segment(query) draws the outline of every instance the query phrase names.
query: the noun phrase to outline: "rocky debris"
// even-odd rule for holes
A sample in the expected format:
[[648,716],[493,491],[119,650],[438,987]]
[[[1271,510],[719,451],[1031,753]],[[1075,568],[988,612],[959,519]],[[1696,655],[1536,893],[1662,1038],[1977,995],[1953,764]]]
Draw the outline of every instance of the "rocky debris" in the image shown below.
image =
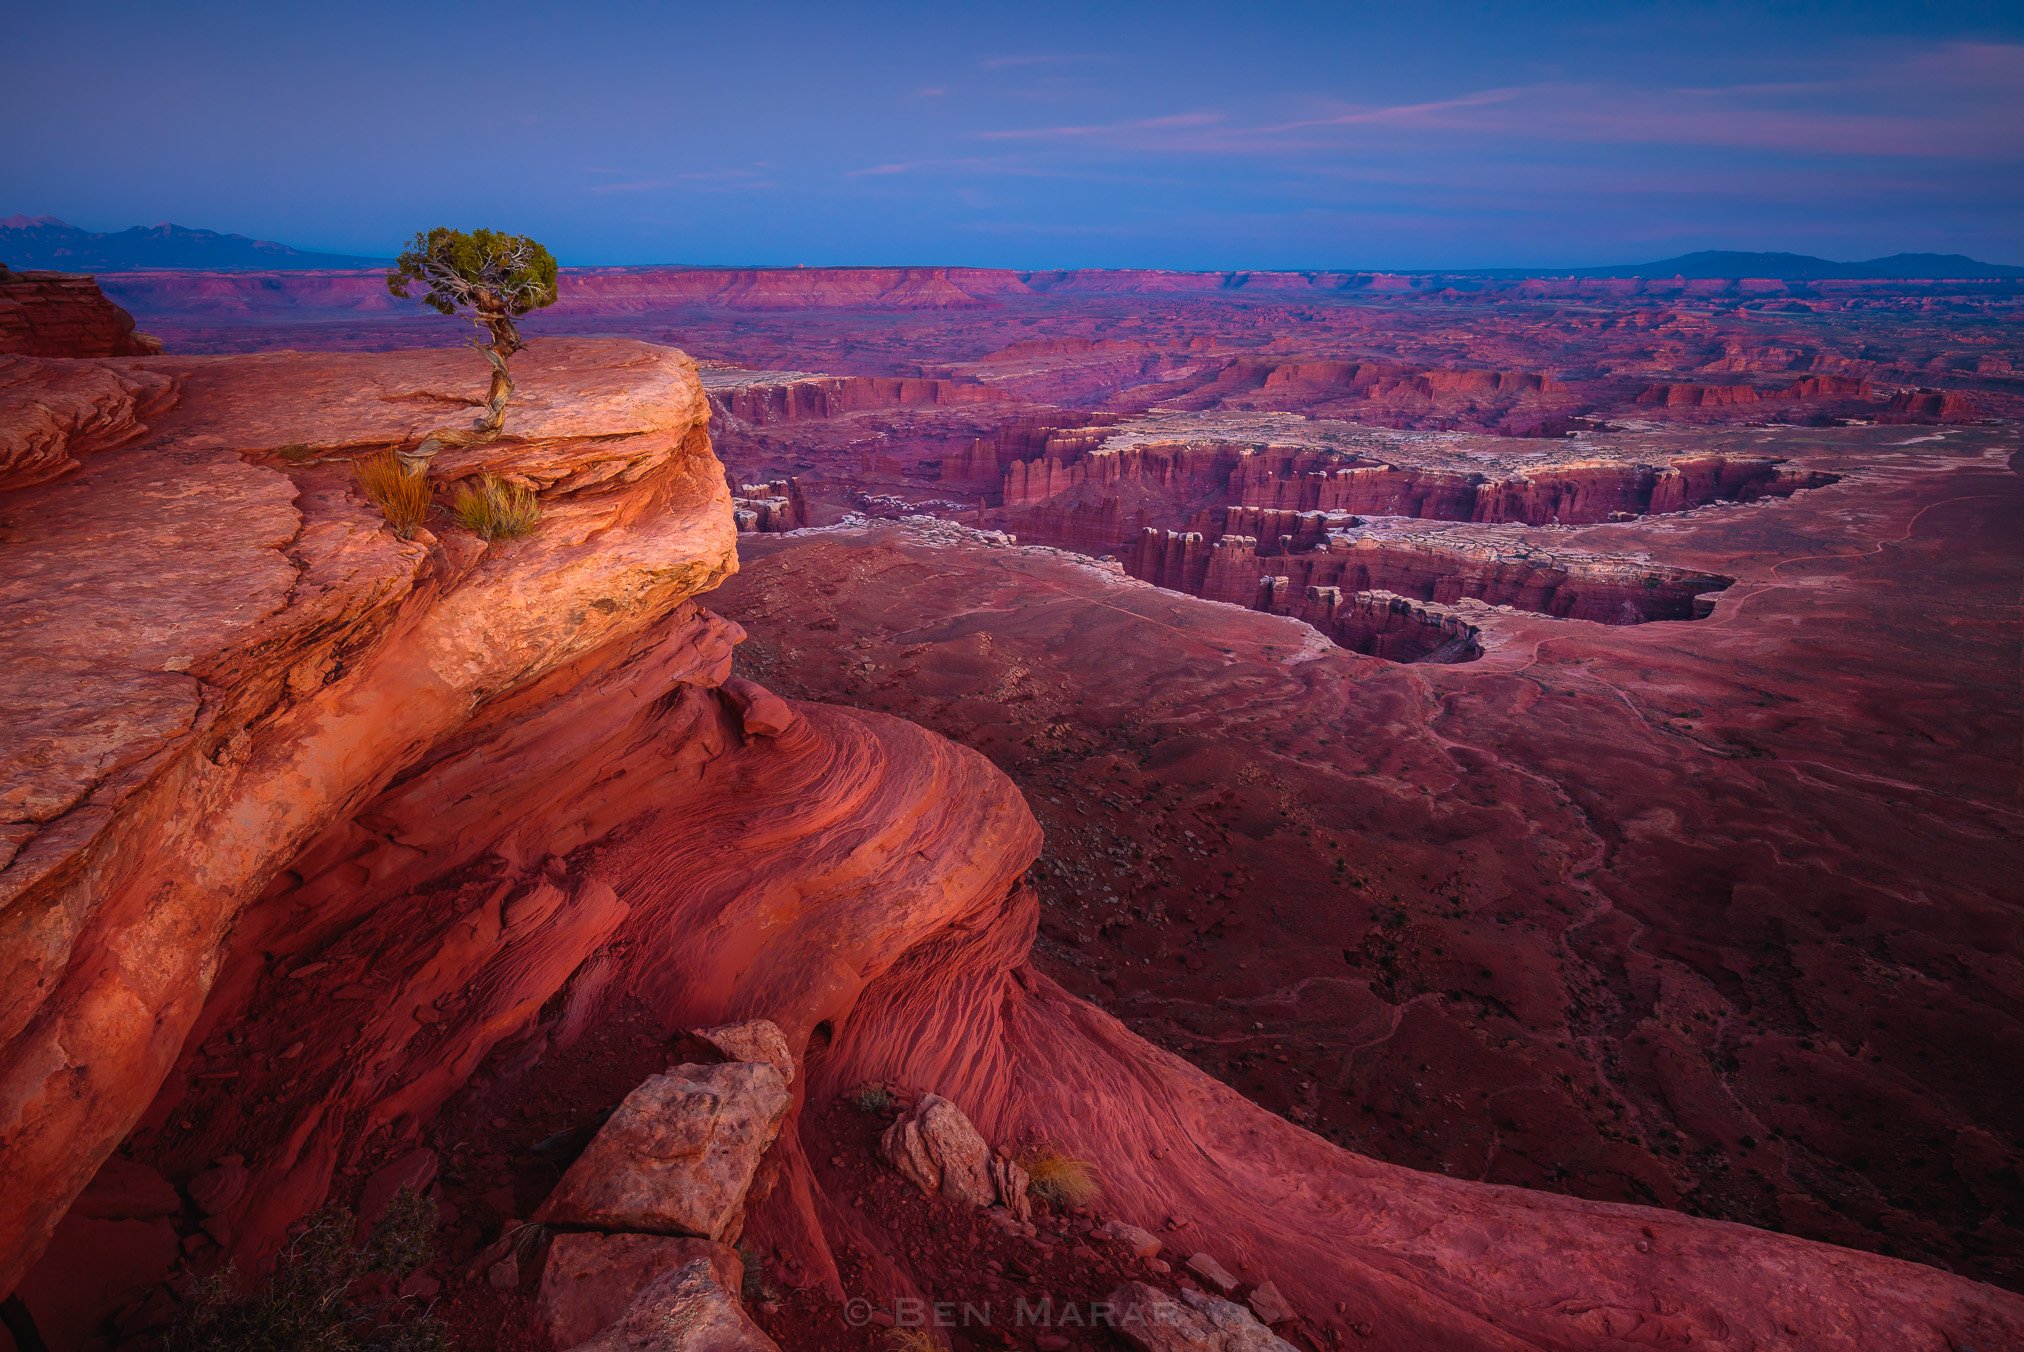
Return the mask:
[[896,1170],[929,1195],[937,1194],[981,1208],[1000,1202],[1013,1219],[1026,1222],[1031,1214],[1027,1173],[1014,1161],[992,1153],[972,1123],[952,1102],[932,1093],[926,1093],[882,1134],[880,1152]]
[[996,1198],[996,1187],[990,1168],[991,1151],[969,1120],[953,1103],[932,1093],[922,1094],[911,1110],[889,1126],[881,1139],[881,1150],[886,1160],[924,1192],[941,1195],[975,1206],[989,1206]]
[[133,316],[107,298],[91,276],[47,271],[13,272],[0,265],[0,354],[72,358],[139,356],[161,352],[160,341],[136,332]]
[[1293,1317],[1293,1312],[1275,1285],[1269,1281],[1259,1284],[1247,1297],[1246,1303],[1255,1315],[1267,1325],[1276,1325],[1290,1321]]
[[187,1187],[191,1200],[204,1215],[211,1216],[225,1212],[244,1195],[250,1181],[250,1174],[239,1157],[224,1157],[211,1168],[193,1176]]
[[1158,1256],[1163,1246],[1162,1242],[1153,1234],[1137,1226],[1119,1221],[1110,1221],[1104,1228],[1104,1232],[1110,1239],[1125,1246],[1137,1257],[1148,1259]]
[[1204,1252],[1195,1252],[1187,1261],[1187,1270],[1205,1283],[1226,1296],[1235,1292],[1241,1283],[1210,1255]]
[[1016,1161],[999,1154],[993,1154],[988,1165],[993,1185],[1000,1203],[1014,1220],[1024,1223],[1031,1222],[1032,1203],[1029,1191],[1030,1179],[1026,1171]]
[[575,1345],[578,1352],[781,1352],[778,1346],[750,1319],[711,1259],[698,1257],[648,1283],[634,1299],[621,1320],[590,1341]]
[[549,1248],[536,1305],[540,1326],[554,1349],[572,1348],[600,1334],[624,1317],[637,1298],[657,1277],[678,1271],[694,1261],[707,1263],[717,1286],[728,1293],[740,1290],[744,1267],[736,1251],[705,1239],[632,1234],[565,1233],[555,1236]]
[[621,1231],[734,1239],[742,1225],[743,1200],[763,1155],[774,1141],[791,1100],[785,1077],[770,1063],[728,1063],[710,1066],[683,1065],[648,1080],[625,1099],[537,1212],[535,1221]]
[[1129,1281],[1108,1297],[1116,1327],[1126,1342],[1143,1352],[1296,1352],[1292,1345],[1281,1339],[1243,1307],[1210,1294],[1184,1290],[1178,1299],[1144,1283]]
[[762,1062],[774,1066],[788,1084],[792,1084],[796,1076],[795,1060],[784,1036],[776,1025],[766,1020],[752,1020],[740,1023],[692,1030],[691,1036],[721,1052],[727,1061],[749,1063]]
[[733,677],[725,682],[721,688],[725,697],[739,714],[742,727],[749,737],[778,737],[794,727],[799,717],[785,700],[754,682],[741,677]]

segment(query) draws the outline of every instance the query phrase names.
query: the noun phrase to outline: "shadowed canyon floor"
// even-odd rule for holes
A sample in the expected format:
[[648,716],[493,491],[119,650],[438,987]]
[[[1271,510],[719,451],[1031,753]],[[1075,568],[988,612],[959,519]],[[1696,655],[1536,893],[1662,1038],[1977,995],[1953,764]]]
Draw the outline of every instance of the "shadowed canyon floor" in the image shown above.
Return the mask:
[[[354,486],[353,463],[462,414],[480,382],[468,351],[0,359],[0,608],[7,630],[0,931],[0,1282],[53,1347],[149,1347],[202,1271],[262,1272],[302,1216],[335,1199],[373,1219],[404,1184],[437,1199],[436,1256],[398,1289],[468,1347],[545,1348],[565,1244],[625,1226],[531,1225],[623,1098],[672,1066],[721,1061],[690,1030],[757,1018],[778,1025],[793,1101],[751,1177],[712,1261],[780,1348],[888,1348],[852,1311],[925,1297],[998,1311],[940,1333],[954,1348],[1117,1348],[1110,1331],[1007,1322],[1007,1300],[1086,1306],[1134,1280],[1162,1299],[1225,1288],[1304,1348],[1997,1348],[2024,1342],[2019,1112],[2020,1029],[2017,444],[2013,426],[1907,426],[2009,407],[2008,293],[1499,290],[1487,296],[1188,298],[1159,276],[1119,299],[1093,274],[689,275],[678,306],[706,363],[638,341],[539,338],[522,356],[508,436],[439,459],[436,491],[489,472],[539,492],[542,519],[526,539],[484,543],[439,511],[401,541]],[[877,1152],[934,1093],[1005,1155],[1086,1161],[1098,1194],[1017,1217],[913,1188]],[[187,343],[375,347],[424,329],[375,321],[354,282],[311,273],[275,301],[259,278],[146,281],[216,321],[141,325]],[[647,330],[669,319],[631,274],[589,274],[566,324]],[[1655,373],[1720,369],[1823,425],[1751,426],[1741,396],[1647,395]],[[1554,334],[1596,334],[1585,376],[1503,359]],[[1535,415],[1581,419],[1573,437],[1501,437]],[[1012,546],[974,522],[1080,550]]]
[[748,628],[747,668],[785,691],[901,713],[986,752],[1025,788],[1044,825],[1042,963],[1070,987],[1284,1115],[1354,1149],[1450,1174],[1670,1206],[1919,1257],[2015,1284],[2021,1198],[2014,1173],[2017,1086],[1983,1071],[2024,1051],[2015,950],[2018,519],[2024,488],[2001,437],[1874,430],[1816,438],[1808,460],[1861,471],[1842,484],[1780,504],[1582,530],[1574,538],[1735,574],[1707,621],[1615,627],[1480,609],[1486,654],[1466,667],[1397,666],[1342,654],[1299,624],[1182,598],[1057,552],[968,544],[950,527],[839,529],[746,540],[746,568],[719,599]]

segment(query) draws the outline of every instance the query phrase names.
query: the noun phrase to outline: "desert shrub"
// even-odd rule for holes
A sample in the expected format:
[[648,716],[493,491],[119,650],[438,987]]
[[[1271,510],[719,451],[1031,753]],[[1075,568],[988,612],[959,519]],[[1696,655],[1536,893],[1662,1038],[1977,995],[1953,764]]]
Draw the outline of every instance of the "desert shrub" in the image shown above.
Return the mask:
[[1084,1206],[1093,1203],[1101,1193],[1093,1164],[1072,1157],[1050,1146],[1042,1145],[1023,1152],[1016,1161],[1029,1177],[1028,1194],[1039,1200],[1062,1206]]
[[361,1280],[382,1273],[381,1287],[393,1287],[432,1255],[437,1212],[432,1200],[404,1188],[368,1239],[359,1241],[352,1212],[341,1206],[329,1206],[311,1216],[278,1257],[271,1278],[251,1293],[242,1293],[237,1275],[229,1265],[196,1285],[166,1341],[167,1352],[440,1352],[448,1346],[445,1327],[420,1302],[387,1294],[366,1294],[377,1284]]
[[452,498],[451,510],[458,522],[488,541],[519,537],[531,531],[539,516],[538,500],[532,491],[510,484],[487,473],[475,483],[460,484]]
[[355,478],[362,492],[379,508],[388,524],[400,539],[410,539],[426,517],[433,502],[429,482],[424,474],[410,474],[394,451],[386,451],[361,460],[355,468]]
[[894,1100],[891,1090],[885,1085],[875,1082],[865,1082],[850,1093],[851,1100],[859,1110],[870,1114],[884,1113],[892,1107]]

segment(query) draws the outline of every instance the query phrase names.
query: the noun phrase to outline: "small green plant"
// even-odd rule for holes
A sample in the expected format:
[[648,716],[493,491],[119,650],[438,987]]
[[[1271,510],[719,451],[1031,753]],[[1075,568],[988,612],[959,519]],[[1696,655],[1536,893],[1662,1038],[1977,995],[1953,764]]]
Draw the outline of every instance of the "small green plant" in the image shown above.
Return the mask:
[[378,507],[389,526],[400,539],[410,539],[425,519],[432,505],[431,490],[426,476],[409,474],[396,453],[390,450],[369,457],[359,462],[354,471],[357,484],[366,497]]
[[886,1085],[875,1082],[865,1082],[850,1093],[851,1100],[859,1110],[869,1114],[887,1113],[895,1102],[892,1092]]
[[392,1295],[355,1295],[368,1275],[383,1274],[391,1287],[432,1256],[437,1213],[432,1200],[403,1188],[367,1241],[359,1241],[352,1212],[334,1204],[313,1214],[277,1258],[274,1274],[254,1292],[243,1293],[236,1272],[229,1265],[197,1284],[165,1342],[168,1352],[443,1352],[448,1346],[445,1327],[420,1302]]
[[1094,1167],[1086,1161],[1067,1155],[1051,1146],[1040,1145],[1023,1152],[1016,1161],[1029,1177],[1028,1194],[1039,1200],[1064,1207],[1091,1205],[1101,1194]]
[[539,503],[533,492],[486,473],[475,483],[466,482],[458,487],[452,499],[451,510],[458,522],[488,541],[518,537],[529,533],[539,518]]

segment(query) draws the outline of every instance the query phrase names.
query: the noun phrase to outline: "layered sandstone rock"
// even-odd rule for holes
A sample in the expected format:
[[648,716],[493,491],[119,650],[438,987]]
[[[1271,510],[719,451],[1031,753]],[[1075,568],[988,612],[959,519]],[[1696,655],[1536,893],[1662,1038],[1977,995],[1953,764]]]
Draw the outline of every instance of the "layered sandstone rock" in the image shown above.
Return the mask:
[[[1127,572],[1143,580],[1205,598],[1286,615],[1329,599],[1321,593],[1335,591],[1334,607],[1351,595],[1369,596],[1371,609],[1358,623],[1376,619],[1376,608],[1389,608],[1390,598],[1442,607],[1466,600],[1609,624],[1695,619],[1708,611],[1707,596],[1729,585],[1731,578],[1635,560],[1551,553],[1520,543],[1484,542],[1441,534],[1334,535],[1306,551],[1263,553],[1256,539],[1232,534],[1210,542],[1199,533],[1148,529],[1124,556]],[[1409,617],[1449,629],[1449,637],[1461,637],[1468,624],[1436,610]],[[1318,627],[1330,633],[1338,618],[1332,606]]]
[[798,529],[809,524],[807,507],[797,480],[791,477],[762,484],[741,485],[735,489],[733,499],[734,520],[739,532],[783,532]]
[[161,351],[161,342],[135,331],[135,321],[129,313],[105,297],[93,277],[48,271],[13,272],[0,265],[0,353],[50,357],[106,357],[147,355]]
[[1487,523],[1582,524],[1688,510],[1716,502],[1749,502],[1830,484],[1834,476],[1787,469],[1777,457],[1710,454],[1675,457],[1664,464],[1573,457],[1508,473],[1391,463],[1363,454],[1289,445],[1124,440],[1090,450],[1086,437],[1050,437],[1040,455],[1008,464],[1002,494],[1008,518],[1024,538],[1099,554],[1123,550],[1135,532],[1150,527],[1200,531],[1210,542],[1226,534],[1251,534],[1274,553],[1286,534],[1301,548],[1318,542],[1327,517],[1357,515]]
[[[1820,1347],[2016,1340],[2024,1324],[2016,1299],[1924,1268],[1663,1213],[1486,1187],[1372,1163],[1271,1116],[1062,990],[1028,966],[1037,902],[1024,877],[1041,843],[1034,819],[1008,781],[979,755],[881,715],[769,700],[727,683],[736,629],[692,601],[733,567],[730,495],[707,442],[702,391],[685,358],[634,344],[536,343],[525,355],[511,436],[438,469],[509,475],[543,493],[542,525],[526,539],[488,546],[438,520],[416,541],[397,541],[349,483],[350,457],[412,438],[471,396],[465,353],[158,362],[182,397],[143,437],[3,500],[10,524],[7,680],[29,748],[4,768],[13,859],[0,874],[7,1053],[0,1065],[0,1288],[89,1215],[64,1213],[112,1150],[208,1200],[202,1227],[170,1221],[193,1262],[255,1269],[307,1210],[463,1137],[432,1135],[451,1100],[555,1102],[632,1029],[646,1055],[681,1031],[766,1019],[803,1058],[805,1097],[823,1103],[864,1082],[944,1086],[992,1140],[1055,1140],[1096,1167],[1117,1220],[1211,1232],[1197,1247],[1338,1337],[1378,1315],[1399,1347],[1614,1347],[1656,1337],[1738,1348],[1794,1339]],[[746,1236],[837,1298],[839,1247],[880,1251],[869,1297],[914,1289],[876,1224],[825,1193],[791,1126],[751,1179]],[[768,1346],[708,1257],[655,1277],[596,1347]],[[21,1290],[33,1312],[60,1274],[41,1266]],[[786,1090],[774,1065],[740,1061],[741,1074]]]
[[171,378],[138,365],[0,356],[0,492],[52,480],[78,467],[85,456],[135,440],[146,433],[148,419],[174,405],[177,386]]
[[[536,536],[495,548],[453,532],[398,541],[351,486],[343,452],[402,442],[462,403],[477,373],[460,353],[384,358],[161,359],[144,367],[146,380],[174,382],[180,403],[136,440],[91,454],[67,477],[9,494],[10,566],[0,590],[11,648],[0,686],[10,728],[0,893],[10,936],[0,956],[0,1127],[9,1186],[0,1208],[0,1287],[12,1287],[74,1195],[136,1121],[195,1025],[220,972],[225,937],[279,868],[490,702],[505,699],[615,641],[664,625],[659,661],[669,681],[722,679],[727,633],[684,602],[735,567],[727,497],[704,431],[705,407],[690,364],[677,353],[630,344],[554,345],[527,353],[512,437],[489,449],[488,468],[549,489]],[[593,936],[625,911],[608,893],[536,877],[495,897],[482,948],[509,952],[562,906]],[[535,981],[568,950],[544,933],[515,981]],[[490,1019],[512,1021],[513,983],[489,992]],[[117,366],[104,387],[117,390],[133,367]]]

